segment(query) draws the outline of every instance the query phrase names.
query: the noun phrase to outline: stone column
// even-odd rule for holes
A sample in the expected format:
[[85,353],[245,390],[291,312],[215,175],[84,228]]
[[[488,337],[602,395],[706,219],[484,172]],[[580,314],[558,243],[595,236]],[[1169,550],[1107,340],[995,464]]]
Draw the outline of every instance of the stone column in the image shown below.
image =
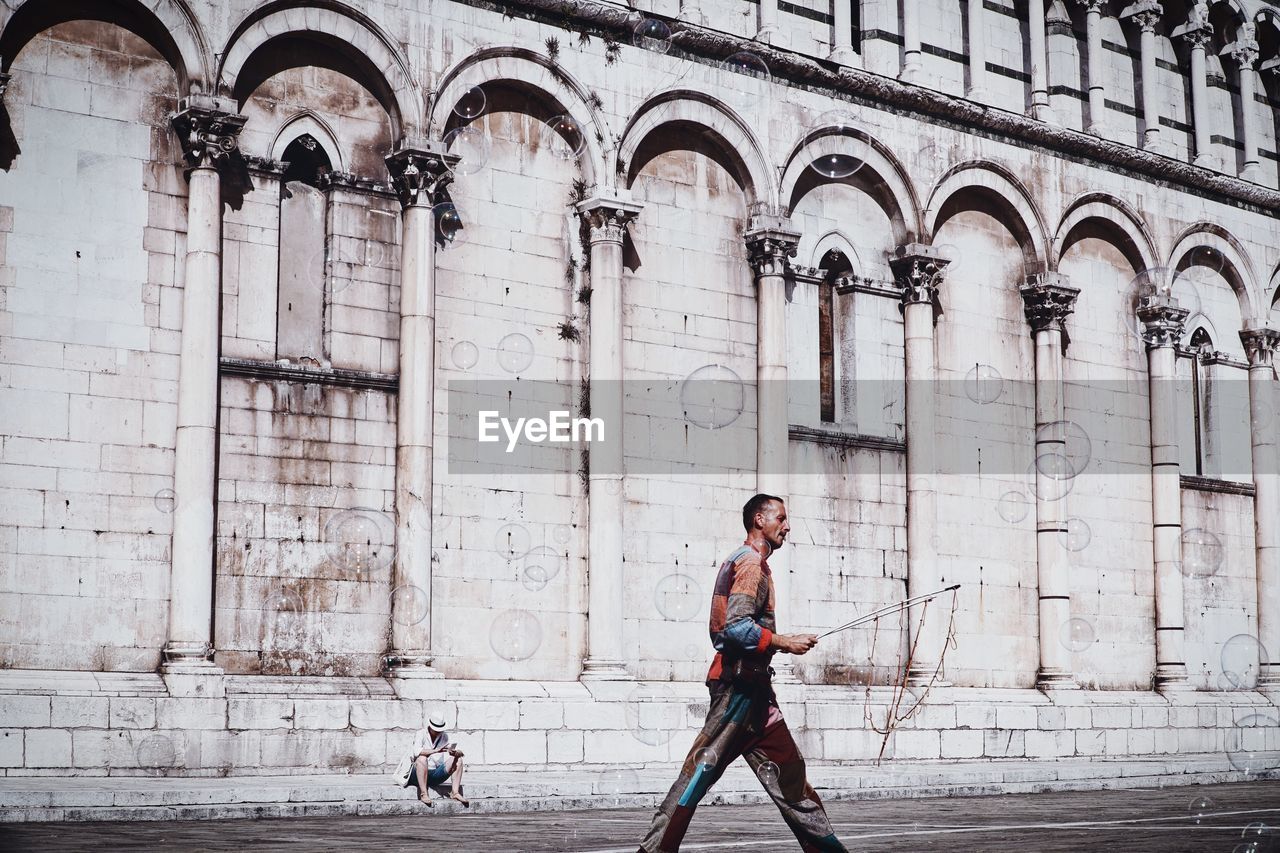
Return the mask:
[[169,637],[163,653],[166,674],[216,674],[222,671],[211,662],[216,485],[215,481],[219,379],[222,212],[220,165],[230,157],[246,119],[235,112],[235,102],[195,94],[183,99],[171,121],[188,161],[188,224],[184,279],[175,448],[174,509],[170,587]]
[[1044,427],[1064,420],[1063,365],[1065,338],[1064,321],[1073,311],[1079,289],[1069,286],[1067,277],[1057,273],[1031,275],[1021,290],[1026,318],[1031,327],[1034,342],[1035,404],[1037,479],[1041,480],[1036,497],[1040,664],[1036,685],[1041,689],[1075,688],[1069,650],[1061,641],[1061,629],[1070,618],[1070,567],[1067,550],[1062,540],[1066,532],[1064,501],[1050,499],[1052,485],[1040,470],[1039,459],[1063,452],[1062,438]]
[[1141,110],[1144,126],[1143,148],[1164,153],[1158,110],[1158,98],[1155,29],[1163,13],[1163,8],[1157,0],[1139,0],[1122,11],[1122,17],[1131,17],[1141,29],[1140,49],[1142,83],[1141,90]]
[[[775,495],[786,500],[789,496],[789,426],[787,380],[786,275],[790,259],[795,257],[800,236],[783,217],[757,215],[752,218],[744,237],[756,283],[757,299],[757,491]],[[796,629],[797,621],[791,598],[787,551],[783,549],[769,559],[774,582],[779,629],[785,633]],[[782,682],[795,680],[790,657],[785,656],[775,661],[776,679]]]
[[447,154],[442,143],[421,140],[403,142],[385,161],[402,206],[399,349],[399,389],[397,397],[397,442],[395,484],[396,543],[393,584],[395,588],[415,586],[424,592],[427,600],[426,618],[411,625],[393,618],[388,666],[395,678],[440,677],[432,664],[431,635],[434,602],[432,592],[432,500],[434,427],[435,285],[435,224],[432,207],[435,194],[452,180],[451,170],[458,156]]
[[1280,331],[1266,327],[1239,332],[1249,361],[1249,386],[1253,479],[1255,488],[1254,517],[1258,614],[1258,638],[1268,653],[1269,663],[1260,673],[1260,682],[1273,689],[1280,686],[1280,453],[1277,436],[1280,431],[1280,415],[1276,390],[1275,354],[1280,347]]
[[971,100],[978,101],[984,100],[988,94],[986,86],[986,54],[985,9],[981,0],[971,0],[967,5],[967,26],[969,34],[969,55],[968,59],[969,79],[966,97]]
[[1259,54],[1259,47],[1254,35],[1255,29],[1252,23],[1242,24],[1237,40],[1222,51],[1237,63],[1241,103],[1241,132],[1244,151],[1243,166],[1239,174],[1240,179],[1256,182],[1259,178],[1258,107],[1255,98],[1255,67]]
[[1099,136],[1105,134],[1105,92],[1101,19],[1107,0],[1081,0],[1086,9],[1087,71],[1089,86],[1089,132]]
[[1173,36],[1187,41],[1190,51],[1190,78],[1192,98],[1192,117],[1194,148],[1194,165],[1205,168],[1218,169],[1218,163],[1211,153],[1210,142],[1210,129],[1206,61],[1206,47],[1212,39],[1213,31],[1208,21],[1207,5],[1199,3],[1192,9],[1190,21],[1174,30]]
[[1181,523],[1179,451],[1177,439],[1177,405],[1175,359],[1188,311],[1179,307],[1176,299],[1163,291],[1143,298],[1136,311],[1142,324],[1148,359],[1152,476],[1152,506],[1155,585],[1156,662],[1155,685],[1158,690],[1184,689],[1188,686],[1184,652],[1183,576],[1181,570]]
[[1031,97],[1032,117],[1048,123],[1057,124],[1056,116],[1050,106],[1048,92],[1048,62],[1044,0],[1029,0],[1029,18]]
[[759,14],[758,29],[755,39],[769,44],[776,42],[778,32],[778,9],[777,0],[759,0]]
[[[947,262],[935,247],[915,243],[900,246],[889,263],[900,291],[904,325],[904,346],[906,391],[907,555],[908,567],[907,596],[915,596],[938,590],[942,585],[935,539],[937,516],[937,464],[935,454],[937,376],[934,339],[935,309]],[[908,674],[908,684],[927,684],[937,668],[946,635],[946,615],[939,607],[943,602],[934,601],[925,611],[926,617],[922,622],[915,611],[908,615],[909,643],[917,649]]]
[[589,354],[588,369],[591,417],[604,419],[605,441],[589,443],[588,542],[588,651],[581,676],[582,680],[625,680],[633,677],[625,667],[626,654],[623,643],[623,505],[623,426],[624,422],[622,304],[623,246],[625,228],[638,216],[642,206],[616,190],[609,196],[599,195],[580,202],[576,208],[589,224],[591,253],[591,298],[589,312]]
[[833,32],[831,44],[832,49],[827,59],[842,65],[851,66],[860,64],[860,58],[858,54],[859,47],[852,44],[852,4],[859,0],[833,0]]
[[915,83],[919,81],[922,70],[921,53],[921,40],[919,28],[919,15],[918,0],[903,0],[902,9],[903,42],[904,46],[903,63],[899,77],[904,82]]

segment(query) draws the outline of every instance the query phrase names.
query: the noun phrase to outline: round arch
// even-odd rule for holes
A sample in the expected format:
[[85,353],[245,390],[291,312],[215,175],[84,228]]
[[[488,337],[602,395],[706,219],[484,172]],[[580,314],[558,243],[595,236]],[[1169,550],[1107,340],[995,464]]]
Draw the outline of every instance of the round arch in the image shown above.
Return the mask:
[[1186,266],[1191,253],[1198,249],[1209,249],[1224,258],[1224,265],[1220,273],[1229,283],[1238,300],[1241,318],[1246,327],[1266,320],[1265,315],[1256,314],[1253,308],[1256,277],[1248,257],[1239,241],[1219,226],[1208,222],[1199,222],[1187,228],[1176,239],[1167,264],[1171,274],[1179,271]]
[[1048,268],[1048,248],[1044,221],[1026,189],[1012,172],[1000,165],[986,161],[968,161],[956,165],[944,174],[932,191],[923,213],[923,225],[930,241],[945,222],[964,209],[980,209],[990,213],[1005,225],[1022,247],[1025,267],[1030,271]]
[[[779,197],[788,214],[810,189],[822,183],[843,183],[863,189],[882,208],[893,224],[894,238],[898,245],[917,241],[920,230],[920,207],[918,199],[904,169],[887,149],[869,135],[859,130],[847,130],[842,133],[831,129],[815,128],[795,145],[784,166],[779,188]],[[832,135],[840,135],[840,151],[861,161],[862,165],[849,179],[825,179],[808,166],[815,159],[814,150],[821,139]]]
[[1180,343],[1183,348],[1187,348],[1197,332],[1202,330],[1215,347],[1223,340],[1219,335],[1217,330],[1211,319],[1205,313],[1198,312],[1189,316],[1185,321],[1183,334]]
[[180,95],[211,90],[212,59],[207,40],[195,15],[184,0],[97,0],[93,3],[41,0],[18,0],[13,5],[0,7],[0,57],[3,61],[0,71],[7,71],[16,55],[32,38],[52,26],[74,20],[92,20],[117,25],[132,32],[152,45],[171,65],[177,74]]
[[280,47],[291,42],[310,42],[321,49],[323,61],[317,63],[349,75],[370,90],[390,115],[396,140],[415,135],[421,124],[421,102],[406,58],[397,43],[370,18],[352,7],[338,2],[328,2],[324,7],[302,6],[295,0],[280,0],[257,9],[238,25],[228,41],[216,76],[220,90],[242,104],[262,81],[260,69],[255,69],[253,61],[266,46]]
[[443,75],[428,108],[426,127],[429,135],[439,137],[448,129],[454,106],[463,95],[472,88],[500,84],[526,91],[543,100],[558,112],[572,117],[584,133],[587,156],[580,158],[587,186],[596,186],[610,179],[606,166],[606,148],[611,138],[609,129],[599,111],[590,106],[590,95],[585,87],[546,57],[532,50],[505,47],[483,49],[463,60]]
[[1120,199],[1105,193],[1093,192],[1080,195],[1069,204],[1055,232],[1050,259],[1051,266],[1056,269],[1062,258],[1076,242],[1090,236],[1098,236],[1115,246],[1128,260],[1135,272],[1157,267],[1159,254],[1149,230],[1137,211]]
[[815,241],[813,250],[809,255],[810,259],[808,266],[812,268],[817,268],[827,253],[833,250],[838,250],[849,260],[853,274],[863,274],[865,267],[849,236],[839,229],[834,229],[823,234]]
[[287,119],[278,132],[270,147],[270,156],[275,160],[281,160],[286,149],[295,139],[304,134],[311,135],[325,152],[335,171],[346,171],[346,161],[338,144],[336,135],[326,122],[310,111],[303,111]]
[[777,188],[763,148],[747,123],[720,100],[710,95],[692,90],[673,90],[656,95],[640,107],[631,118],[623,132],[618,151],[618,171],[628,188],[644,164],[655,154],[644,144],[653,133],[666,126],[691,129],[710,138],[714,152],[724,157],[721,163],[739,183],[752,210],[776,210],[778,202]]

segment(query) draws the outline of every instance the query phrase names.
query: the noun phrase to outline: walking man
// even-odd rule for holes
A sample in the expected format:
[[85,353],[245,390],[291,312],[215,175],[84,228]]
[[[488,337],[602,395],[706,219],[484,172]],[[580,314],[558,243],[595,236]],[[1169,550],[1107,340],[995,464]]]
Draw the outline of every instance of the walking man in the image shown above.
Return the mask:
[[847,851],[835,835],[816,791],[807,783],[805,764],[783,719],[772,690],[770,660],[775,652],[804,655],[818,642],[815,634],[776,634],[774,588],[767,558],[783,545],[790,528],[782,499],[758,493],[742,508],[747,540],[720,565],[714,587],[709,628],[716,654],[706,678],[711,698],[706,722],[694,742],[677,779],[659,807],[640,848],[641,853],[676,853],[701,798],[738,756],[744,757],[782,814],[804,851]]

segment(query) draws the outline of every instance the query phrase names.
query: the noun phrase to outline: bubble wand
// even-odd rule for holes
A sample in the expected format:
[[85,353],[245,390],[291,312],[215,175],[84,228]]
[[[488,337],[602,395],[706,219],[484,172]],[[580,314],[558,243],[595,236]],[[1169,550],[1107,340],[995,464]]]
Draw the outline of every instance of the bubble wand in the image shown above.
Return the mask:
[[911,597],[899,602],[891,604],[830,630],[817,637],[821,639],[835,633],[859,626],[896,612],[906,611],[912,606],[919,603],[926,602],[944,593],[957,591],[961,585],[956,583],[952,586],[929,593]]

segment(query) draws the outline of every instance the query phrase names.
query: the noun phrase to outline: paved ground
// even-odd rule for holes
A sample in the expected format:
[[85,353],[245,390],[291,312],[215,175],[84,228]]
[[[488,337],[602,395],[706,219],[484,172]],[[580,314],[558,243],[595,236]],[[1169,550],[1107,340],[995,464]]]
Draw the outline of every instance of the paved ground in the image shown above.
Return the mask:
[[[1138,853],[1280,853],[1280,835],[1266,838],[1255,848],[1239,847],[1245,827],[1260,822],[1280,834],[1280,781],[1170,788],[831,803],[830,815],[849,851],[999,851],[1003,853],[1053,853],[1057,851],[1120,851]],[[38,850],[47,853],[89,850],[361,849],[501,853],[631,853],[648,823],[651,811],[629,809],[513,814],[438,814],[424,808],[421,815],[409,817],[357,817],[185,822],[0,824],[0,851]],[[785,851],[798,849],[772,805],[708,806],[698,811],[683,851]],[[1203,796],[1211,802],[1197,810],[1192,803]]]

